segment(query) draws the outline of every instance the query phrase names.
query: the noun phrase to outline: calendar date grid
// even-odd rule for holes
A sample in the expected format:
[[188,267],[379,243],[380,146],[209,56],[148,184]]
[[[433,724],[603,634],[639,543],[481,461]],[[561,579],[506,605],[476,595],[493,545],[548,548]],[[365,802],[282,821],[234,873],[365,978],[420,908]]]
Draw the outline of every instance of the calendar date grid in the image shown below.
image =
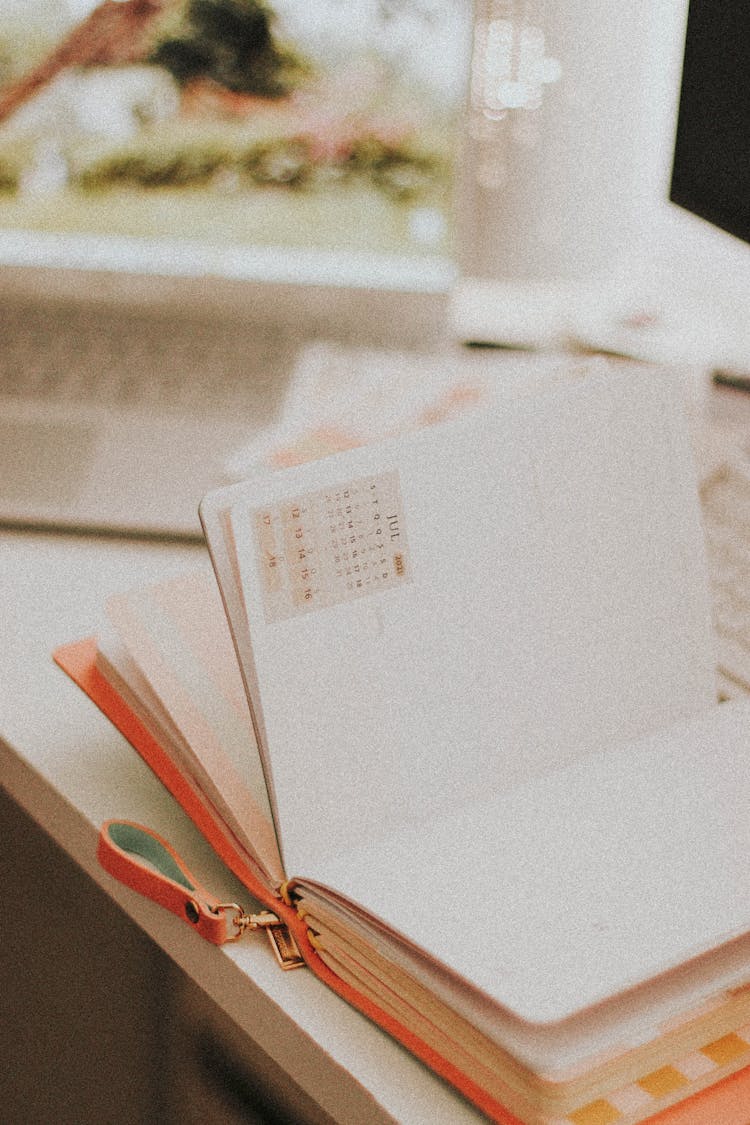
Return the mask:
[[379,477],[322,490],[255,513],[257,539],[260,550],[267,620],[277,620],[305,610],[332,605],[376,592],[408,577],[396,473]]

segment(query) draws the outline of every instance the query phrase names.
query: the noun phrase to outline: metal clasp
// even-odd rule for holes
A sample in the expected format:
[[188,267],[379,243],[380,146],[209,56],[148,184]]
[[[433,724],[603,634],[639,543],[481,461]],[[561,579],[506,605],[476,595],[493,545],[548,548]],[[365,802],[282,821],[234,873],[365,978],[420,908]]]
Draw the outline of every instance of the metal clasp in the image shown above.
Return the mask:
[[304,962],[294,937],[288,926],[271,911],[264,911],[257,914],[247,914],[238,903],[221,903],[213,908],[217,913],[222,910],[235,912],[231,922],[237,932],[233,936],[226,938],[227,942],[236,942],[248,931],[264,930],[266,934],[276,959],[282,969],[287,970],[303,966]]
[[231,921],[237,932],[232,936],[227,938],[227,942],[234,942],[240,939],[246,931],[253,931],[275,925],[282,924],[277,916],[268,910],[257,914],[247,914],[238,903],[220,903],[213,907],[214,912],[225,911],[234,911],[234,916]]

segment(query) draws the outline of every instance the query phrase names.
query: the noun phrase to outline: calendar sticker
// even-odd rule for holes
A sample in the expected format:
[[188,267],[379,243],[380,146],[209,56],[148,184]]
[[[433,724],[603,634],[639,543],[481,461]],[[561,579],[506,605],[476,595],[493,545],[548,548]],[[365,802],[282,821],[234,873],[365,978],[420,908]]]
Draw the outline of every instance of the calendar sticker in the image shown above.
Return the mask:
[[265,616],[268,623],[284,620],[299,614],[340,604],[412,581],[398,474],[393,471],[311,493],[254,510],[252,515],[260,565]]

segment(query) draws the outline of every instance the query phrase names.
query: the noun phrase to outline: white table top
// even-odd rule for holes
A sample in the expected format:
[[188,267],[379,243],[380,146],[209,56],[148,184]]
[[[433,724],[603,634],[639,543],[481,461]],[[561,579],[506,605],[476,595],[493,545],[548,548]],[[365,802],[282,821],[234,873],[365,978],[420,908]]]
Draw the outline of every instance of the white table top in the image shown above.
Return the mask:
[[247,903],[247,894],[219,862],[178,806],[125,740],[50,659],[53,647],[96,631],[105,597],[110,593],[188,569],[205,561],[202,548],[5,531],[0,534],[0,779],[10,794],[176,963],[328,1113],[341,1122],[405,1121],[408,1125],[477,1122],[481,1116],[388,1037],[306,971],[280,972],[265,941],[252,939],[220,949],[208,945],[177,918],[114,881],[96,864],[95,849],[99,825],[110,816],[138,820],[167,837],[202,882],[227,899]]

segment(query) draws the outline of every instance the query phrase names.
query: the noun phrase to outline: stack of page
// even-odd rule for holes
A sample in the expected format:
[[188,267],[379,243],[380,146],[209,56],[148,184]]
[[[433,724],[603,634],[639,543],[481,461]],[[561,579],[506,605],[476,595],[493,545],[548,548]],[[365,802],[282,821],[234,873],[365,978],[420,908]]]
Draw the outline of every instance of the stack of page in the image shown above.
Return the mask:
[[693,1116],[668,1116],[669,1123],[719,1120],[711,1096],[750,1061],[750,885],[743,858],[750,847],[749,705],[716,702],[710,610],[698,501],[688,440],[669,376],[629,368],[608,370],[380,445],[366,446],[222,490],[204,499],[201,512],[219,589],[208,571],[114,598],[101,636],[58,652],[57,659],[124,730],[250,889],[290,923],[311,968],[499,1122],[533,1125],[632,1125],[683,1101]]
[[276,424],[261,431],[226,459],[225,469],[228,480],[243,479],[407,433],[455,418],[504,399],[537,393],[540,389],[579,378],[607,362],[600,357],[559,352],[524,354],[489,348],[444,348],[434,354],[316,340],[300,349],[289,382],[280,417]]

